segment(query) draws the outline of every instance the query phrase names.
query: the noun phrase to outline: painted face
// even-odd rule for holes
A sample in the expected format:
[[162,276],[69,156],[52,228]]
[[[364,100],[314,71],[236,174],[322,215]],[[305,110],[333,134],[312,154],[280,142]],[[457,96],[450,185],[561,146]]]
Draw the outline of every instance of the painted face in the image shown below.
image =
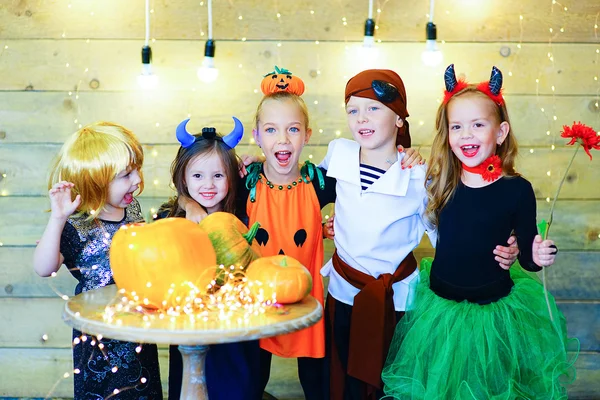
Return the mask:
[[201,154],[197,156],[188,163],[185,172],[185,183],[191,198],[204,207],[209,214],[222,209],[222,202],[228,194],[229,186],[225,168],[221,159],[217,153],[213,152],[208,154]]
[[499,123],[492,102],[479,96],[466,94],[452,99],[448,105],[447,113],[449,136],[449,144],[453,152],[460,161],[470,167],[478,166],[489,157],[495,154],[497,145],[501,145],[508,133],[508,122]]
[[108,200],[103,211],[101,212],[100,217],[110,219],[118,219],[122,218],[122,210],[126,208],[133,200],[134,196],[134,192],[138,190],[141,179],[138,169],[127,169],[117,174],[115,178],[109,183]]
[[263,150],[266,159],[265,172],[271,180],[277,183],[286,183],[297,179],[299,172],[298,162],[303,148],[311,136],[311,130],[306,128],[304,115],[298,105],[290,100],[266,100],[263,104],[258,123],[258,130],[253,131],[255,140]]
[[352,133],[355,140],[359,143],[362,148],[374,150],[389,145],[390,141],[395,143],[397,133],[397,129],[403,125],[402,119],[389,108],[379,101],[367,98],[351,96],[346,106],[348,126]]

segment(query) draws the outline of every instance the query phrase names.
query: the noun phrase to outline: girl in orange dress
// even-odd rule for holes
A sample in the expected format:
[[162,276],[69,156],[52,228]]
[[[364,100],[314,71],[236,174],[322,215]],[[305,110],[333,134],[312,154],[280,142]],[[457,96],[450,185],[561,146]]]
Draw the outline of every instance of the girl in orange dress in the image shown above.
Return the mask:
[[[323,282],[319,271],[323,264],[323,241],[321,208],[335,200],[335,180],[325,177],[324,172],[308,161],[300,166],[299,159],[303,148],[310,138],[311,132],[306,105],[300,96],[305,88],[302,81],[288,71],[278,69],[264,79],[274,81],[271,85],[262,84],[264,96],[257,108],[253,133],[256,143],[261,147],[266,161],[249,165],[244,187],[238,198],[244,203],[251,224],[257,221],[262,225],[256,237],[263,256],[286,254],[300,261],[311,273],[313,280],[311,295],[324,305]],[[298,357],[298,373],[306,399],[322,399],[326,397],[328,382],[325,378],[325,328],[322,320],[313,326],[297,332],[261,340],[261,382],[263,389],[269,381],[272,354],[287,358]]]

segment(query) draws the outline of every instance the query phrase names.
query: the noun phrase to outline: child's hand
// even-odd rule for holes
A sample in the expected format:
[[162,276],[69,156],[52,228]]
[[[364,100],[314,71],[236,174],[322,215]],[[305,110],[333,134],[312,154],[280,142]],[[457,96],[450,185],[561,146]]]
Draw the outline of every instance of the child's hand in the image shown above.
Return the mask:
[[59,220],[66,220],[69,216],[75,212],[81,203],[81,198],[78,194],[75,199],[71,201],[71,190],[74,186],[74,184],[70,182],[62,181],[53,185],[49,192],[51,207],[51,218]]
[[193,222],[198,223],[205,218],[208,214],[204,208],[201,205],[194,201],[188,201],[185,206],[186,215],[186,219],[187,219]]
[[334,236],[335,236],[334,229],[334,225],[333,220],[334,222],[334,216],[331,216],[325,223],[323,226],[323,235],[325,238],[333,240]]
[[417,150],[413,148],[404,149],[403,145],[398,145],[398,151],[406,154],[401,163],[401,168],[411,168],[417,165],[421,165],[425,163],[425,161]]
[[520,251],[518,247],[517,238],[513,235],[507,240],[508,247],[499,245],[492,251],[496,255],[495,259],[499,264],[502,269],[508,270],[514,262],[515,262]]
[[193,222],[198,223],[208,215],[207,211],[198,203],[194,200],[184,195],[179,195],[177,200],[179,207],[186,211],[186,219],[187,219]]
[[241,160],[241,164],[239,169],[240,173],[240,177],[244,177],[248,174],[246,169],[245,167],[255,162],[261,162],[261,163],[265,161],[265,158],[260,156],[252,155],[241,155],[240,158]]
[[540,235],[536,235],[532,247],[532,254],[533,262],[537,265],[541,267],[547,267],[553,264],[555,260],[556,255],[558,251],[552,240],[542,240],[542,237]]

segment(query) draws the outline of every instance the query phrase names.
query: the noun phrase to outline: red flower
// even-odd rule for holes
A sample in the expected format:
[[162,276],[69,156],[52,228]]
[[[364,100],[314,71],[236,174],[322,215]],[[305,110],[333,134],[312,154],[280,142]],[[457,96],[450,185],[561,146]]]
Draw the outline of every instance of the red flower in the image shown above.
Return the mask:
[[500,157],[496,155],[490,157],[480,165],[482,178],[486,181],[491,182],[497,179],[501,175],[502,171],[502,163]]
[[571,141],[566,145],[573,145],[577,143],[581,144],[591,161],[592,157],[590,150],[593,149],[600,150],[600,137],[594,129],[581,123],[574,123],[571,127],[563,126],[563,130],[561,133],[561,137],[566,138],[571,138]]

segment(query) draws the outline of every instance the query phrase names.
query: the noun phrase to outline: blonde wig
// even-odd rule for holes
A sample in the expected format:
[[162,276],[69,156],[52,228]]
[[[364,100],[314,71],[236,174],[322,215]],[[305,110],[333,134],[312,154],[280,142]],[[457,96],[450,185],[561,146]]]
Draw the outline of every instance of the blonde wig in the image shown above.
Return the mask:
[[[453,195],[460,181],[462,172],[462,166],[459,160],[454,154],[449,144],[449,134],[447,114],[449,104],[456,98],[462,96],[475,96],[483,101],[487,102],[494,111],[498,124],[506,122],[510,125],[510,121],[505,103],[499,105],[478,89],[476,85],[470,84],[451,97],[447,104],[442,103],[438,109],[436,120],[436,133],[431,150],[431,155],[427,170],[427,176],[428,184],[427,188],[428,202],[426,209],[426,217],[433,225],[437,226],[441,211]],[[517,176],[514,166],[515,159],[518,153],[517,143],[511,127],[503,143],[496,147],[496,154],[501,158],[503,175],[510,176]]]
[[81,198],[81,203],[77,210],[77,214],[88,214],[90,219],[95,218],[104,207],[108,199],[109,184],[120,172],[129,169],[138,169],[142,180],[139,186],[139,193],[143,191],[143,177],[141,171],[143,160],[143,148],[133,133],[121,125],[109,122],[97,122],[82,128],[69,137],[62,147],[52,166],[48,184],[49,190],[56,182],[65,181],[73,183],[72,198],[79,194]]

